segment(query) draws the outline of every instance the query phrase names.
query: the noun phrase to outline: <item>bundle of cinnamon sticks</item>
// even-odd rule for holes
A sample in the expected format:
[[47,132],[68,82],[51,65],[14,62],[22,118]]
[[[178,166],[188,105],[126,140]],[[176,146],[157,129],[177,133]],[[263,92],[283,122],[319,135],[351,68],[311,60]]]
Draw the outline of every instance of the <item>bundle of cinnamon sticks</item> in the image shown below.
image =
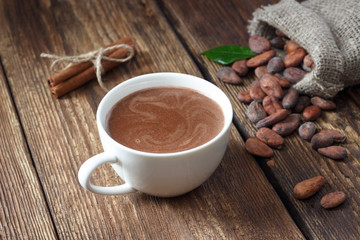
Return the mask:
[[[92,62],[86,62],[76,63],[65,69],[51,76],[47,79],[52,95],[56,98],[58,98],[77,88],[82,85],[95,78],[96,76],[95,68]],[[104,56],[120,59],[126,58],[129,54],[129,50],[125,48],[118,48],[111,51],[104,53]],[[129,37],[125,37],[111,44],[104,47],[105,48],[113,46],[120,44],[126,44],[134,48],[136,43]],[[102,60],[103,71],[106,72],[112,69],[120,64],[120,62],[109,61],[107,60]]]

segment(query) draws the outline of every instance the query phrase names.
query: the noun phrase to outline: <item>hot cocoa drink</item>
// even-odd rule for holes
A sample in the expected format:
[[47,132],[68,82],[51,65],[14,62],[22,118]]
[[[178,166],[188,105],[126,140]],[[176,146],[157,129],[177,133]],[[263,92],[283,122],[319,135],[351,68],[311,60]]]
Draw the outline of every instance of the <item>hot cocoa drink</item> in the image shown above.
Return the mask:
[[135,92],[127,96],[116,103],[107,116],[107,131],[112,138],[124,146],[141,151],[155,153],[169,153],[182,151],[194,148],[203,144],[214,138],[224,128],[224,115],[220,106],[213,100],[189,88],[175,87],[154,87]]

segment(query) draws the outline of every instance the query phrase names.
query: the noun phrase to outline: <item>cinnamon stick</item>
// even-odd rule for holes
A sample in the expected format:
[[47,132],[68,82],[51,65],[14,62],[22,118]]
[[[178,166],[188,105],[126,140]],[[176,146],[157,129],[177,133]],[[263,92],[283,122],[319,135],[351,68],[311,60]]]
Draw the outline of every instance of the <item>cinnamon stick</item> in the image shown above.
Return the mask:
[[[75,89],[96,77],[95,68],[91,62],[81,63],[75,64],[67,69],[48,78],[48,82],[52,93],[55,98],[58,98]],[[129,52],[126,48],[120,48],[103,55],[105,55],[111,58],[125,58],[128,56]],[[123,43],[135,48],[135,42],[129,37],[124,37],[118,41],[111,44],[105,47],[112,46]],[[105,72],[109,71],[120,64],[120,62],[116,62],[104,60],[102,62],[102,66]]]

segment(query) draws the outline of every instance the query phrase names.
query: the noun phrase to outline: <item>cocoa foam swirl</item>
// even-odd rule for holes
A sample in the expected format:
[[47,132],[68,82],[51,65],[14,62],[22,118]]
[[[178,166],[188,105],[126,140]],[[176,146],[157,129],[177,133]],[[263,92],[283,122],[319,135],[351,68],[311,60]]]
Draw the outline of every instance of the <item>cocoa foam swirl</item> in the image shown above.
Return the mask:
[[222,130],[224,123],[224,118],[223,113],[219,105],[211,99],[193,90],[187,88],[173,87],[159,87],[146,89],[135,92],[120,100],[112,109],[108,115],[107,126],[107,130],[111,137],[123,145],[141,151],[157,153],[166,153],[184,151],[201,145],[207,142],[216,136]]

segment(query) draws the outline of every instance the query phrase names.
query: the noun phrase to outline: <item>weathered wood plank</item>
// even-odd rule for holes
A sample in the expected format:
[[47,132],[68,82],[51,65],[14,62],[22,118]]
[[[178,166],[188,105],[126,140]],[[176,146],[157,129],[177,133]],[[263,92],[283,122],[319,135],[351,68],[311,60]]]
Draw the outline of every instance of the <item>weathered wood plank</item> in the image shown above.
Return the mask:
[[21,128],[20,124],[9,93],[4,74],[0,64],[0,117],[1,121],[0,134],[0,204],[0,239],[56,239],[56,234],[41,186],[32,162]]
[[[288,209],[306,237],[313,239],[356,239],[360,232],[360,219],[358,213],[358,208],[360,200],[359,169],[359,157],[360,149],[359,144],[360,122],[359,107],[355,105],[349,97],[342,93],[336,99],[337,109],[333,112],[324,112],[321,118],[316,123],[319,129],[327,128],[338,129],[348,137],[348,141],[344,145],[349,151],[349,157],[347,161],[336,162],[321,156],[311,148],[309,143],[304,141],[296,134],[286,138],[284,148],[280,151],[276,151],[275,156],[270,162],[259,159],[259,163],[267,174],[285,203]],[[193,56],[205,73],[221,88],[226,92],[231,99],[239,127],[245,138],[255,136],[256,128],[246,117],[247,105],[238,102],[236,95],[241,90],[247,90],[255,77],[251,74],[244,79],[245,83],[241,86],[228,85],[221,82],[216,78],[216,71],[222,67],[200,55],[201,52],[214,47],[227,44],[247,45],[248,41],[247,27],[247,21],[251,16],[251,12],[262,5],[267,5],[268,1],[250,1],[235,0],[233,1],[160,1],[160,5]],[[292,190],[295,184],[301,180],[321,174],[327,179],[327,184],[316,196],[304,201],[298,201],[293,197]],[[336,190],[341,190],[345,192],[348,198],[344,205],[332,211],[322,209],[319,202],[322,196],[328,192]],[[354,95],[358,91],[353,91]]]
[[[47,198],[57,231],[61,239],[225,239],[233,238],[256,239],[303,239],[302,235],[295,225],[255,161],[243,149],[243,142],[237,131],[233,129],[228,151],[220,167],[208,181],[196,190],[179,198],[167,199],[155,198],[138,193],[121,196],[100,196],[83,191],[77,181],[77,171],[82,162],[91,156],[102,151],[95,123],[95,110],[104,93],[95,82],[89,84],[58,100],[53,99],[44,79],[50,74],[48,61],[39,58],[40,52],[54,52],[58,54],[72,54],[88,51],[113,41],[125,35],[130,35],[137,41],[139,52],[135,59],[105,76],[109,88],[133,76],[156,71],[177,71],[202,76],[196,66],[183,48],[159,10],[152,1],[107,1],[106,3],[94,1],[61,1],[57,2],[41,1],[8,1],[0,7],[1,36],[7,36],[0,40],[0,47],[9,81],[34,161]],[[96,184],[116,184],[119,180],[109,167],[104,166],[93,175]]]

